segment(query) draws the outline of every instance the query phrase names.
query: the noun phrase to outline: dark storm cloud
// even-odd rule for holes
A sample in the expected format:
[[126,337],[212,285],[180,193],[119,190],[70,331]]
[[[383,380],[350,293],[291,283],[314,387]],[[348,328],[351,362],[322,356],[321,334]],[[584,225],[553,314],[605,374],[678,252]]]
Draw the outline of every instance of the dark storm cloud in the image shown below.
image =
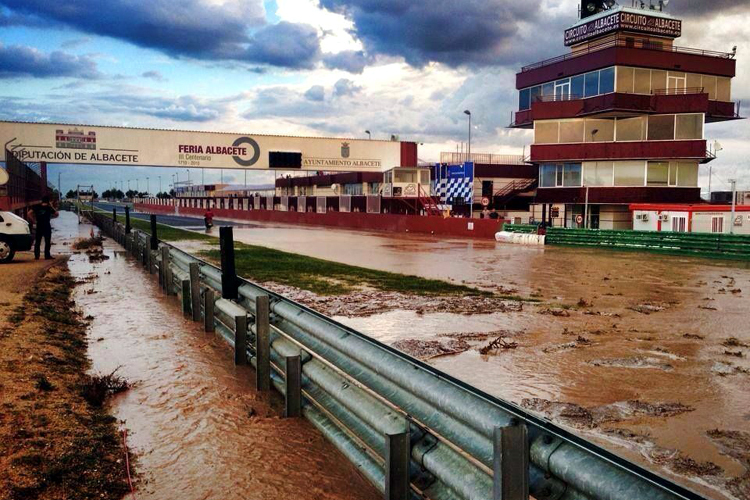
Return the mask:
[[[265,13],[261,0],[238,0],[222,5],[214,5],[204,0],[154,0],[134,2],[130,0],[69,0],[62,2],[43,0],[0,0],[0,5],[12,9],[12,15],[30,16],[85,32],[120,39],[142,47],[156,49],[174,57],[184,57],[216,61],[229,60],[283,67],[300,68],[313,66],[319,55],[319,43],[316,32],[313,40],[310,33],[315,31],[311,26],[281,22],[277,25],[265,26]],[[259,30],[254,34],[250,32],[251,27]]]
[[506,0],[433,0],[427,7],[423,3],[410,0],[321,0],[321,5],[329,10],[341,13],[353,20],[357,34],[363,42],[368,53],[403,57],[410,65],[421,66],[429,62],[441,62],[450,66],[503,64],[517,61],[517,51],[524,46],[518,43],[520,25],[525,22],[533,22],[541,11],[537,3],[531,7],[525,2],[514,2]]
[[340,69],[352,73],[362,73],[368,61],[363,51],[343,51],[338,53],[325,55],[323,61],[325,66],[331,69]]
[[143,73],[140,75],[144,78],[151,79],[157,81],[166,81],[166,80],[160,72],[155,70],[151,70]]
[[256,33],[250,43],[245,55],[244,60],[255,63],[263,63],[275,66],[281,66],[291,68],[311,68],[318,60],[320,56],[320,44],[317,31],[313,26],[302,24],[296,24],[283,21],[277,24],[264,27]]
[[102,76],[98,70],[95,61],[88,56],[78,56],[59,51],[44,53],[30,47],[18,45],[5,46],[0,43],[0,78],[13,78],[30,77],[39,78],[72,77],[92,79],[96,79]]

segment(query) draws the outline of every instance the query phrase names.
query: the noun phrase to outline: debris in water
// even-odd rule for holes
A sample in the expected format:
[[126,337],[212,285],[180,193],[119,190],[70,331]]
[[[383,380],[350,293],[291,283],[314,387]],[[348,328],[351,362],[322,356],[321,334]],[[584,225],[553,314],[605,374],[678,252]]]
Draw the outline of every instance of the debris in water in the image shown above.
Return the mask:
[[588,363],[594,366],[603,367],[615,367],[641,369],[658,369],[666,371],[671,371],[673,366],[657,358],[638,356],[627,358],[597,359],[589,361]]
[[703,336],[695,334],[685,333],[684,335],[683,333],[683,338],[690,339],[703,340],[706,338]]
[[480,348],[479,350],[480,354],[484,355],[488,354],[492,351],[500,349],[516,349],[518,346],[517,342],[513,341],[508,342],[502,337],[498,337],[487,345]]
[[94,247],[101,247],[105,238],[101,236],[94,236],[89,238],[76,241],[73,245],[73,248],[77,250],[86,250],[90,249]]
[[558,317],[570,317],[570,312],[564,309],[558,308],[546,308],[539,311],[539,314],[546,315],[552,315]]
[[659,303],[651,302],[645,302],[632,307],[628,308],[639,313],[648,315],[657,312],[661,312],[675,305],[674,303],[669,303],[663,302]]
[[445,342],[438,340],[426,340],[406,339],[395,342],[392,346],[397,349],[421,360],[427,360],[443,356],[459,354],[466,351],[472,347],[466,340],[454,339]]
[[129,382],[116,374],[120,366],[110,373],[105,375],[98,374],[88,376],[87,379],[80,388],[83,396],[88,402],[94,406],[101,406],[108,397],[128,390],[132,386]]
[[741,347],[746,348],[750,347],[750,345],[747,344],[742,342],[738,339],[734,337],[730,337],[722,342],[721,346],[722,345],[725,347]]

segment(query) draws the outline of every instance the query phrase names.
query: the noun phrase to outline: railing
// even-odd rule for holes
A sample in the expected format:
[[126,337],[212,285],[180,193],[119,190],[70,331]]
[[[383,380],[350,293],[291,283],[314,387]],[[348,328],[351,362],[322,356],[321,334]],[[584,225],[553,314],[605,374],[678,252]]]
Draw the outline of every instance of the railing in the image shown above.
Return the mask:
[[483,153],[470,153],[472,154],[457,152],[441,152],[440,157],[440,163],[453,165],[471,161],[477,164],[491,164],[514,165],[524,165],[525,163],[523,155],[506,155]]
[[590,45],[589,47],[566,54],[525,66],[521,70],[522,73],[548,66],[560,62],[614,47],[619,47],[636,48],[640,50],[648,50],[664,52],[671,52],[691,54],[713,57],[728,59],[735,57],[730,53],[683,47],[654,44],[638,44],[637,46],[631,41],[624,38],[616,38],[616,39]]
[[[273,387],[285,397],[286,416],[306,416],[389,500],[428,498],[439,500],[502,498],[506,500],[527,500],[530,493],[538,500],[655,500],[702,499],[698,494],[637,466],[513,404],[487,394],[344,325],[235,275],[230,228],[221,228],[222,270],[138,230],[126,235],[124,227],[102,212],[93,216],[100,227],[129,250],[153,274],[157,274],[166,294],[180,297],[184,314],[204,323],[206,331],[219,333],[234,350],[235,364],[252,364],[256,369],[258,390],[266,391]],[[152,231],[156,231],[156,218],[152,215]]]

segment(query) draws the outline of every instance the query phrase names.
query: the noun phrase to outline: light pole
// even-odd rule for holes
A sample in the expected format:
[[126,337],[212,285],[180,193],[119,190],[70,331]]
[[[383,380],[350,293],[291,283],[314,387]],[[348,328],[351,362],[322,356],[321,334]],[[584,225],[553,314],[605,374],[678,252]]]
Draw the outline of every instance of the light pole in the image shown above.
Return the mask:
[[147,187],[147,189],[146,192],[148,196],[150,194],[150,190],[149,177],[146,177]]
[[368,136],[368,140],[371,140],[371,131],[369,130],[365,130],[365,132]]
[[187,182],[189,186],[190,183],[190,171],[191,170],[187,169]]
[[730,220],[730,234],[734,234],[734,227],[736,207],[736,179],[730,179],[731,188],[732,196],[731,215]]
[[159,193],[163,192],[162,191],[161,175],[158,176],[159,182]]
[[139,179],[136,179],[136,192],[139,193],[140,193],[139,184]]
[[470,111],[465,109],[464,114],[466,114],[469,118],[468,134],[468,138],[467,157],[468,161],[471,161],[471,121],[472,115]]

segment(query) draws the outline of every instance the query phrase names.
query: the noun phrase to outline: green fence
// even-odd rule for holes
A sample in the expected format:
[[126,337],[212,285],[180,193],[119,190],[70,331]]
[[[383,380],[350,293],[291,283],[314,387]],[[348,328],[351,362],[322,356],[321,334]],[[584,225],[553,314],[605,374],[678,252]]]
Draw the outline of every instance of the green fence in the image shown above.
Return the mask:
[[546,244],[577,246],[596,246],[629,249],[637,249],[660,252],[699,255],[712,257],[750,260],[750,236],[740,235],[701,233],[652,232],[644,231],[574,229],[556,228],[547,228]]
[[503,231],[515,233],[536,234],[538,230],[538,225],[532,225],[512,224],[505,223],[503,226]]

